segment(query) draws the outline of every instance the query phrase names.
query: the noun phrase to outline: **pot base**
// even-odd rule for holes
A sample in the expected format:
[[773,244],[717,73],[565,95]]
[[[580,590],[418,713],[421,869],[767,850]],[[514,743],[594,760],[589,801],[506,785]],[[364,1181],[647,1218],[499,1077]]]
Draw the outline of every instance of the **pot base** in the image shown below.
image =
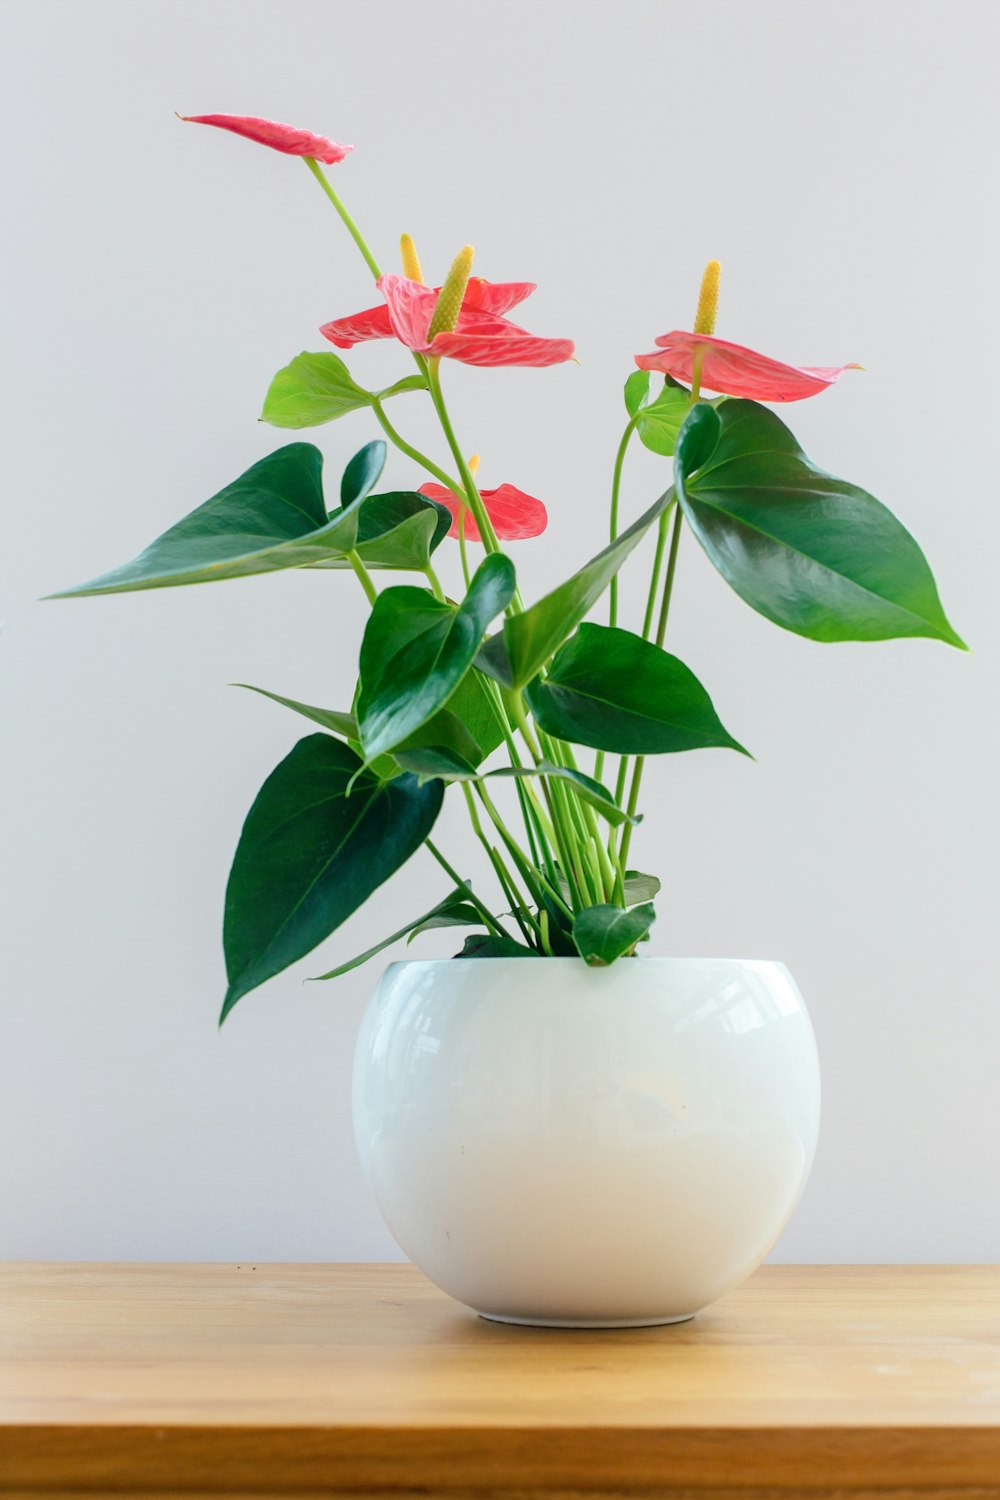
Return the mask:
[[584,1330],[642,1328],[684,1323],[696,1317],[695,1313],[662,1317],[648,1317],[598,1320],[580,1319],[559,1319],[521,1316],[479,1312],[481,1319],[501,1323],[534,1327]]

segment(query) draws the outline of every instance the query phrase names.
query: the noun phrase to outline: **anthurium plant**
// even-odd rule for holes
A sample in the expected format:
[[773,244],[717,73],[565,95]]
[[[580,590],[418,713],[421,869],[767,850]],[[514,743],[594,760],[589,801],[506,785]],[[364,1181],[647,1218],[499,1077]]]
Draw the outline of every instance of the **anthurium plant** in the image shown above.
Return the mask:
[[[440,285],[427,284],[411,236],[401,238],[401,271],[383,271],[322,166],[341,163],[351,148],[309,132],[253,117],[188,116],[301,159],[335,209],[376,284],[374,306],[323,323],[320,332],[339,352],[378,338],[402,345],[399,379],[385,389],[368,390],[334,351],[300,353],[276,374],[264,398],[263,421],[297,431],[362,413],[382,431],[347,461],[337,487],[323,486],[323,454],[314,444],[294,440],[254,464],[125,564],[56,598],[209,583],[290,568],[322,568],[347,574],[367,609],[353,703],[329,709],[254,688],[313,726],[266,779],[247,817],[229,878],[223,925],[229,985],[222,1012],[319,945],[422,847],[440,869],[440,898],[375,947],[318,977],[333,979],[402,938],[443,927],[467,928],[459,958],[571,956],[601,966],[634,954],[650,932],[659,880],[631,868],[645,758],[713,747],[747,753],[720,719],[706,686],[664,645],[682,535],[687,530],[737,595],[776,625],[820,643],[924,636],[962,647],[944,613],[930,568],[913,537],[873,495],[816,467],[770,406],[817,395],[854,367],[794,367],[714,336],[720,266],[706,268],[693,326],[658,337],[624,382],[625,425],[611,469],[609,543],[541,599],[525,601],[503,543],[538,536],[547,524],[545,504],[510,483],[481,489],[473,452],[454,429],[444,393],[452,368],[549,367],[575,359],[570,339],[535,336],[507,317],[534,289],[530,282],[491,282],[473,274],[473,251],[462,248]],[[624,462],[632,439],[673,463],[658,495],[624,525],[619,506]],[[447,793],[464,800],[489,880],[455,868],[433,835]],[[403,435],[407,404],[429,401],[441,426],[442,452],[428,456]],[[645,611],[637,630],[619,622],[617,582],[625,564],[645,578]],[[413,463],[412,489],[379,488],[388,442]]]

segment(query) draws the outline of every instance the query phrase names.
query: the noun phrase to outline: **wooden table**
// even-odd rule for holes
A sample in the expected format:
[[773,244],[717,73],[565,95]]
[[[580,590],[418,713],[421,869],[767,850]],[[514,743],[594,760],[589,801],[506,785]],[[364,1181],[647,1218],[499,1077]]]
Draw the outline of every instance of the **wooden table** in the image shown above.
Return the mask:
[[137,1265],[91,1266],[63,1264],[0,1267],[0,1495],[6,1500],[57,1496],[296,1496],[551,1497],[640,1495],[702,1500],[864,1496],[898,1500],[979,1500],[1000,1495],[1000,1268],[765,1267],[743,1288],[684,1326],[608,1332],[536,1330],[486,1323],[444,1296],[410,1266]]

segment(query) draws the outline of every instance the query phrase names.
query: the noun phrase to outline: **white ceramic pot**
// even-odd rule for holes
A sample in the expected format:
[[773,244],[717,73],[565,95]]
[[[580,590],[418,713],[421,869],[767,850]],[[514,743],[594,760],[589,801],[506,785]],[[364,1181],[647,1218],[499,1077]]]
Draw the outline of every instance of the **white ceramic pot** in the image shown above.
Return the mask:
[[813,1157],[819,1118],[819,1072],[811,1023],[793,979],[781,963],[748,960],[637,958],[594,969],[575,959],[494,959],[402,962],[389,965],[365,1015],[355,1057],[353,1118],[363,1167],[385,1221],[404,1252],[443,1290],[489,1319],[562,1326],[628,1326],[684,1320],[738,1284],[760,1263],[782,1232],[803,1189]]

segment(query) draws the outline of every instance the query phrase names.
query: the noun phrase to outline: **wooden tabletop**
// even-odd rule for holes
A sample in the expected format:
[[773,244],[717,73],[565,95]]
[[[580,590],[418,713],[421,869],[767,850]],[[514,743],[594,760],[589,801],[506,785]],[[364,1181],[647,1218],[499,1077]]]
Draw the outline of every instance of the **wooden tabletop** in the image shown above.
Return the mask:
[[983,1500],[1000,1494],[1000,1267],[764,1267],[745,1286],[687,1324],[641,1330],[558,1331],[489,1324],[441,1294],[408,1265],[55,1265],[0,1266],[0,1495],[9,1500],[45,1495],[103,1497],[363,1495],[486,1496],[657,1496],[691,1500],[804,1495]]

